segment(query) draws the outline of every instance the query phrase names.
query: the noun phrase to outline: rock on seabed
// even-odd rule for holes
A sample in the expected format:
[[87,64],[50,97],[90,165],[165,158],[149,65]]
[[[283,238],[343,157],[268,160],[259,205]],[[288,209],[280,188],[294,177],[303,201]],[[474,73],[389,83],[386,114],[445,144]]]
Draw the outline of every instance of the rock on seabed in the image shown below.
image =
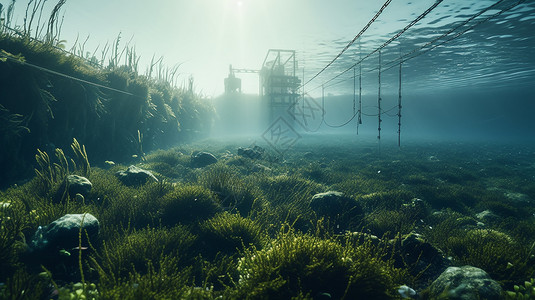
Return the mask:
[[484,299],[488,300],[502,299],[502,288],[496,281],[492,280],[488,274],[483,270],[479,268],[466,265],[468,266],[456,267],[449,267],[431,284],[430,288],[429,299],[469,300]]
[[85,214],[67,214],[47,225],[39,228],[34,235],[29,246],[32,251],[44,251],[62,249],[70,249],[79,245],[79,237],[80,227],[84,232],[86,231],[90,239],[95,237],[98,235],[100,226],[99,222],[92,214],[87,213]]
[[129,186],[133,186],[145,184],[148,180],[152,180],[158,183],[158,179],[149,171],[145,170],[133,165],[130,165],[127,170],[117,172],[116,175],[123,184]]

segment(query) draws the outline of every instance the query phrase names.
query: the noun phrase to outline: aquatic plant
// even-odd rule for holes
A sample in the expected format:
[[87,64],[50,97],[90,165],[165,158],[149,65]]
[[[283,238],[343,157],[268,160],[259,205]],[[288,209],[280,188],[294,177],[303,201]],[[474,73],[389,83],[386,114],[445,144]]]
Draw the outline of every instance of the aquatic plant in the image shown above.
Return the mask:
[[257,249],[261,249],[267,241],[267,235],[259,224],[250,219],[242,217],[237,214],[231,214],[227,212],[223,212],[210,219],[207,220],[200,224],[200,234],[199,241],[202,241],[204,252],[208,253],[208,257],[212,257],[219,252],[226,254],[234,254],[247,248],[253,246]]
[[408,217],[408,215],[401,211],[395,210],[390,210],[380,209],[382,210],[377,210],[365,216],[363,221],[365,229],[369,230],[371,234],[378,236],[382,236],[386,235],[390,237],[393,237],[399,234],[406,234],[410,232],[415,228],[415,223],[419,220]]
[[[125,160],[134,154],[141,158],[144,152],[160,147],[171,145],[179,141],[199,136],[209,130],[214,112],[209,103],[199,95],[139,74],[135,70],[135,56],[131,50],[127,51],[131,61],[130,66],[115,66],[104,69],[94,67],[91,62],[77,56],[69,54],[51,44],[10,35],[1,35],[0,46],[4,53],[20,53],[19,57],[8,54],[2,56],[6,68],[0,69],[0,77],[9,79],[10,84],[5,86],[2,104],[12,117],[17,115],[17,120],[25,120],[21,124],[30,131],[17,138],[20,142],[9,143],[10,147],[5,153],[13,153],[13,158],[10,163],[18,162],[19,167],[29,168],[28,155],[37,148],[43,149],[46,145],[65,149],[66,144],[75,137],[84,144],[93,160]],[[48,71],[42,70],[49,70],[66,76],[50,75]],[[21,133],[26,132],[19,126],[17,132]],[[26,63],[31,64],[26,68],[21,66]],[[154,102],[150,97],[154,94]],[[11,176],[4,179],[12,180]],[[25,172],[18,172],[20,176]],[[35,65],[40,68],[30,67]]]
[[36,274],[31,274],[23,268],[19,268],[10,277],[6,279],[5,284],[0,285],[0,299],[40,299],[44,296],[47,296],[48,288],[43,280]]
[[25,197],[24,193],[19,193],[13,189],[6,192],[0,192],[0,199],[5,200],[0,203],[0,281],[4,281],[17,269],[21,269],[21,263],[19,260],[20,254],[25,250],[23,231],[29,227],[30,219],[30,215],[26,213],[24,204],[17,197]]
[[429,186],[417,186],[412,189],[414,193],[420,198],[425,200],[430,204],[432,208],[438,209],[449,208],[464,214],[468,214],[471,212],[469,208],[479,201],[482,190],[474,187],[457,184],[444,184],[436,186],[431,185]]
[[494,279],[506,283],[517,281],[520,278],[524,278],[535,270],[529,263],[529,249],[524,245],[517,244],[511,237],[504,233],[494,230],[488,230],[476,229],[466,232],[465,237],[453,237],[449,240],[448,251],[456,257],[464,264],[475,266],[484,269]]
[[191,167],[191,158],[189,155],[185,155],[185,150],[180,148],[173,148],[166,150],[157,150],[147,155],[146,160],[143,166],[174,181],[178,181],[195,182],[197,179],[197,175]]
[[326,191],[326,187],[317,183],[303,178],[296,174],[291,175],[283,174],[283,175],[259,177],[257,184],[262,190],[268,203],[272,209],[266,210],[256,218],[260,220],[266,225],[271,224],[271,228],[276,231],[284,223],[293,224],[294,227],[304,232],[315,229],[313,225],[316,221],[317,217],[310,207],[310,201],[315,194]]
[[[200,255],[197,256],[192,266],[192,275],[195,279],[195,286],[202,287],[208,288],[213,291],[221,292],[223,294],[231,290],[238,278],[237,268],[237,255],[235,254],[230,255],[219,252],[215,256],[207,257]],[[223,295],[223,298],[227,298],[232,299],[232,297],[226,297]]]
[[2,138],[2,140],[7,140],[13,136],[19,136],[24,133],[29,133],[30,131],[24,124],[27,120],[21,115],[12,113],[1,104],[0,105],[0,135]]
[[99,292],[95,283],[84,284],[81,282],[75,282],[77,283],[72,283],[58,287],[54,287],[57,288],[57,299],[60,300],[95,300],[100,298]]
[[55,151],[55,155],[57,162],[51,162],[49,155],[45,152],[37,148],[37,153],[35,156],[36,161],[39,166],[39,170],[35,168],[35,173],[40,180],[45,190],[50,190],[65,180],[66,176],[73,172],[79,173],[84,176],[90,176],[90,166],[87,155],[85,150],[85,146],[81,146],[74,137],[71,147],[74,153],[78,166],[74,159],[68,160],[62,149],[56,148]]
[[144,269],[147,271],[141,272],[133,271],[127,276],[120,278],[112,278],[108,275],[104,274],[103,270],[99,270],[101,275],[98,289],[100,298],[105,299],[187,299],[205,299],[209,299],[213,297],[205,297],[211,294],[210,290],[199,288],[199,290],[190,286],[192,283],[191,268],[180,268],[178,262],[177,258],[170,256],[163,256],[156,261],[147,260]]
[[150,273],[150,268],[153,267],[161,268],[160,261],[166,261],[172,258],[176,267],[187,265],[187,261],[193,258],[188,256],[187,251],[194,243],[196,236],[190,233],[185,227],[179,225],[171,228],[152,228],[148,227],[140,230],[132,229],[131,232],[122,232],[117,231],[113,239],[103,241],[101,249],[96,255],[92,255],[91,261],[94,268],[98,271],[100,280],[106,286],[113,286],[119,284],[133,273],[145,274]]
[[260,211],[264,209],[266,205],[265,200],[261,191],[249,181],[245,181],[238,175],[238,171],[235,167],[219,164],[215,164],[202,173],[198,179],[198,183],[211,190],[218,198],[220,204],[228,210],[234,210],[244,217],[256,211]]
[[173,226],[178,223],[185,224],[189,224],[211,218],[218,212],[223,211],[220,203],[214,194],[206,188],[198,185],[180,185],[162,198],[159,202],[159,208],[161,221],[164,226]]
[[529,276],[535,271],[530,254],[529,246],[515,241],[512,237],[505,233],[491,229],[472,229],[466,230],[458,225],[463,221],[456,217],[450,217],[441,223],[426,231],[425,235],[431,243],[446,253],[446,255],[452,256],[454,261],[462,265],[470,265],[483,269],[494,279],[505,285],[511,284]]
[[37,149],[38,153],[35,157],[36,161],[40,168],[40,170],[35,169],[35,172],[38,178],[40,178],[45,188],[46,189],[50,189],[56,184],[62,181],[68,173],[68,165],[66,157],[61,149],[56,149],[55,153],[60,163],[51,163],[49,155],[47,153]]
[[261,250],[254,249],[245,251],[245,255],[239,262],[238,269],[240,276],[236,293],[238,298],[257,299],[267,299],[276,298],[289,299],[293,297],[309,298],[318,297],[322,295],[337,299],[395,299],[397,286],[396,281],[400,279],[400,270],[394,268],[391,261],[383,259],[384,252],[374,248],[371,243],[355,244],[348,243],[344,246],[332,240],[283,230],[277,238],[267,247]]
[[[78,171],[79,171],[81,176],[88,177],[91,175],[91,169],[85,146],[84,145],[80,145],[78,141],[74,137],[71,147],[74,153],[76,161],[75,160],[71,160],[73,167],[72,165],[73,170]],[[75,164],[77,160],[78,164]]]
[[400,185],[394,178],[379,176],[378,175],[376,170],[374,176],[366,176],[362,174],[352,175],[347,176],[341,181],[332,185],[333,189],[343,192],[346,194],[355,196],[373,193],[385,192],[389,191],[394,190]]
[[159,149],[147,155],[146,158],[147,162],[158,162],[167,164],[173,167],[179,165],[189,166],[190,161],[190,157],[184,154],[182,148],[170,148],[172,149],[163,150]]
[[314,163],[310,163],[302,168],[300,168],[301,173],[302,171],[303,176],[311,180],[322,183],[327,184],[332,183],[330,179],[333,177],[328,173],[331,173],[327,170],[326,166],[328,165],[315,162]]
[[130,227],[138,229],[144,228],[149,225],[154,226],[158,225],[160,216],[158,210],[161,208],[155,203],[159,203],[160,199],[175,189],[172,185],[164,180],[148,183],[138,187],[131,187],[123,185],[113,173],[121,168],[120,166],[109,170],[103,170],[95,167],[90,178],[93,184],[93,188],[87,197],[86,202],[90,203],[95,206],[97,211],[96,215],[103,224],[109,224],[101,229],[101,236],[105,239],[114,234],[114,231],[124,227]]
[[531,278],[529,281],[525,281],[523,285],[514,285],[513,290],[514,291],[506,291],[505,295],[507,300],[512,299],[510,300],[517,299],[524,299],[526,300],[531,299],[535,299],[535,279]]
[[485,210],[489,210],[501,217],[505,218],[512,217],[518,220],[527,218],[531,217],[531,210],[526,208],[522,203],[512,201],[508,199],[504,199],[503,195],[495,195],[484,198],[474,206],[481,211]]
[[365,212],[372,212],[378,210],[390,209],[393,207],[401,207],[405,204],[409,203],[414,197],[414,193],[400,189],[396,189],[396,190],[377,192],[362,195],[356,197],[357,202],[361,204]]
[[505,232],[509,233],[512,237],[520,243],[527,245],[532,245],[532,251],[534,251],[533,247],[533,243],[535,243],[535,220],[532,218],[523,219],[519,219],[515,217],[508,217],[501,221],[498,227]]

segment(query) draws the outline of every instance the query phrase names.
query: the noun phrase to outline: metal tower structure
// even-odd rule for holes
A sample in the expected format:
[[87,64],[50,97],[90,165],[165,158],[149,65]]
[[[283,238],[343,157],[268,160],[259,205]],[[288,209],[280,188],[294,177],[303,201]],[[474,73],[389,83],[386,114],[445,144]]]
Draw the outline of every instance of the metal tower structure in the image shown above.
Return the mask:
[[[237,112],[247,108],[250,110],[242,113],[238,118],[253,115],[253,110],[258,112],[256,123],[263,128],[268,128],[282,118],[288,124],[295,121],[295,111],[296,104],[302,96],[299,92],[301,81],[296,75],[297,69],[296,50],[269,49],[260,68],[261,69],[240,69],[234,68],[230,64],[228,77],[224,79],[225,87],[225,93],[227,97],[226,105],[221,109]],[[236,77],[237,73],[259,74],[259,95],[256,101],[252,98],[241,95],[241,79]],[[250,103],[251,100],[257,103]],[[242,100],[249,99],[245,102]],[[234,105],[232,109],[230,107]]]
[[295,103],[300,95],[298,91],[301,82],[296,75],[297,65],[295,50],[270,49],[265,58],[260,71],[260,96],[272,107],[282,106],[287,107]]

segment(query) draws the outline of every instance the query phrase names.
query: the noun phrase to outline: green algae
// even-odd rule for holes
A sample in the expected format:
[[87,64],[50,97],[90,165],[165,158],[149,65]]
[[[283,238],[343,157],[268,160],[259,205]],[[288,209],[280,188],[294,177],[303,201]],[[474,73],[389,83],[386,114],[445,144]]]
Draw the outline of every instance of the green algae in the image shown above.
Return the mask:
[[355,299],[359,298],[374,299],[392,299],[396,298],[394,290],[398,287],[401,271],[394,268],[391,261],[383,259],[384,252],[378,251],[369,243],[355,244],[349,243],[342,245],[333,240],[320,238],[305,234],[301,234],[282,230],[278,237],[272,242],[270,246],[262,250],[249,250],[240,261],[238,267],[240,274],[238,285],[238,298],[257,299],[272,299],[278,297],[288,299],[305,295],[306,298],[313,298],[323,293],[327,294],[336,299]]
[[250,247],[255,247],[255,249],[260,249],[268,242],[268,236],[259,223],[247,218],[242,217],[239,215],[225,212],[201,223],[199,230],[200,231],[199,238],[202,242],[202,246],[205,250],[202,252],[207,253],[207,257],[212,257],[219,253],[230,255],[241,252]]
[[[413,157],[411,151],[406,149],[404,166],[413,160],[418,167],[396,170],[398,163],[382,162],[384,156],[368,156],[366,170],[380,169],[395,176],[385,176],[369,171],[361,173],[350,162],[359,158],[347,156],[344,169],[340,163],[312,167],[319,174],[313,175],[309,164],[293,164],[303,158],[290,152],[285,164],[260,159],[254,162],[270,166],[270,171],[252,172],[253,164],[228,152],[228,145],[211,145],[209,150],[221,158],[217,164],[203,168],[193,168],[186,154],[207,144],[200,143],[190,148],[181,147],[149,154],[140,165],[148,169],[161,163],[181,171],[156,173],[160,180],[135,187],[124,186],[113,174],[126,167],[119,164],[107,170],[92,166],[89,177],[94,186],[82,203],[68,197],[56,201],[54,187],[46,191],[39,176],[21,186],[16,186],[0,192],[2,202],[0,235],[1,281],[5,283],[2,296],[23,288],[20,281],[8,280],[18,268],[26,271],[16,276],[29,278],[43,271],[25,258],[25,240],[29,239],[37,227],[45,225],[67,213],[91,212],[101,223],[101,233],[81,256],[74,250],[69,258],[58,256],[57,266],[44,263],[65,293],[76,293],[68,279],[80,280],[80,260],[86,282],[94,283],[99,299],[122,299],[136,297],[213,299],[219,297],[230,299],[264,299],[280,295],[284,298],[311,299],[325,293],[333,297],[350,299],[365,294],[368,299],[397,299],[396,288],[402,284],[425,286],[425,279],[411,275],[414,266],[401,263],[396,239],[414,231],[421,233],[427,242],[444,252],[455,265],[469,264],[483,269],[509,290],[533,274],[533,235],[535,223],[531,217],[533,210],[507,198],[501,193],[471,179],[466,184],[434,178],[437,161],[425,163]],[[358,222],[343,225],[356,236],[365,236],[365,232],[383,237],[376,240],[339,236],[336,220],[316,215],[310,206],[312,195],[330,190],[348,192],[363,209]],[[488,208],[502,219],[482,225],[475,214]],[[458,157],[448,157],[451,166],[463,163]],[[324,175],[342,179],[330,185]],[[477,174],[475,170],[467,169],[466,173]],[[42,293],[35,284],[35,294]],[[392,155],[397,159],[401,154],[397,152]]]

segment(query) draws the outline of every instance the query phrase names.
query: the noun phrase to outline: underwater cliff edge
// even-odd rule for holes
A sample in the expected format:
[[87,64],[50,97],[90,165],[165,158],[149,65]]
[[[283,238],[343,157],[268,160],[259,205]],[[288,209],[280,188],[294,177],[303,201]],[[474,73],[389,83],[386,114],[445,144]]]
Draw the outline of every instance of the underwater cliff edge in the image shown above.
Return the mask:
[[105,68],[99,68],[76,56],[68,54],[53,45],[3,32],[0,36],[1,61],[0,74],[0,167],[3,171],[0,177],[0,187],[6,187],[19,180],[27,179],[33,175],[33,160],[38,148],[52,154],[55,148],[67,148],[74,138],[86,146],[94,163],[102,163],[106,160],[125,160],[133,155],[142,156],[144,152],[208,135],[215,112],[208,101],[190,89],[174,87],[162,78],[154,78],[138,74],[134,64],[116,65],[111,64]]

